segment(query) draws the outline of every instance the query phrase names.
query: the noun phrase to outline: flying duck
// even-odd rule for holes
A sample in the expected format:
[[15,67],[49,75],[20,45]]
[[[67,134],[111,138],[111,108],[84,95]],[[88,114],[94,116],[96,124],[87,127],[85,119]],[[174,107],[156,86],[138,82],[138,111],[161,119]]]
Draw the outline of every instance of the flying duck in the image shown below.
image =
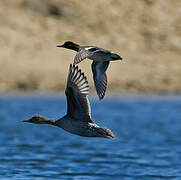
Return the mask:
[[96,90],[97,93],[100,100],[104,98],[107,86],[107,78],[106,71],[109,65],[110,61],[121,60],[122,60],[122,57],[117,54],[111,52],[111,51],[101,48],[94,46],[81,46],[75,43],[70,41],[66,41],[63,45],[57,45],[57,47],[62,47],[76,51],[78,51],[77,52],[74,59],[74,65],[77,64],[83,60],[87,58],[93,60],[92,65],[92,69],[94,82]]
[[109,128],[104,128],[100,127],[92,120],[91,116],[91,112],[88,98],[89,88],[88,82],[86,77],[82,71],[77,67],[79,66],[72,65],[70,64],[68,77],[67,82],[67,84],[65,92],[67,100],[67,114],[61,118],[59,119],[52,119],[37,115],[28,120],[24,120],[24,122],[39,124],[49,124],[64,129],[64,130],[77,135],[87,137],[100,137],[113,139],[115,137],[111,130],[107,129]]

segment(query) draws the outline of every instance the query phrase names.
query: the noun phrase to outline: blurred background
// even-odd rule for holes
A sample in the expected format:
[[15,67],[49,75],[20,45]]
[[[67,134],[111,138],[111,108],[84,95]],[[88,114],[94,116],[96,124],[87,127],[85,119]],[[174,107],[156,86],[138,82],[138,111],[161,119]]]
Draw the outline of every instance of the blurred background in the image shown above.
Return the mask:
[[[125,0],[86,0],[82,1],[68,0],[0,0],[0,179],[37,180],[56,179],[79,180],[77,179],[98,180],[180,180],[181,174],[181,126],[180,122],[181,112],[181,82],[181,0]],[[79,65],[86,75],[90,85],[90,90],[95,96],[90,96],[90,100],[93,118],[99,126],[110,128],[116,136],[116,140],[112,140],[96,138],[87,138],[76,136],[58,128],[54,128],[49,125],[38,125],[21,122],[36,114],[58,119],[66,113],[66,98],[64,94],[69,66],[73,61],[76,52],[56,47],[57,44],[63,44],[66,40],[70,40],[81,45],[94,45],[111,50],[123,57],[123,61],[111,62],[107,71],[108,81],[107,93],[103,101],[98,101],[93,82],[90,60],[84,60]]]
[[[126,92],[130,93],[135,92],[164,93],[177,93],[181,92],[181,61],[181,8],[181,0],[169,0],[165,1],[161,0],[146,0],[134,1],[108,0],[110,1],[101,0],[93,2],[89,0],[84,3],[72,0],[67,1],[59,0],[0,0],[0,45],[1,49],[0,58],[0,66],[1,70],[0,81],[0,92],[31,91],[51,92],[64,91],[69,64],[73,62],[75,52],[66,49],[56,48],[56,44],[62,44],[65,40],[70,40],[82,45],[94,45],[108,49],[123,56],[123,61],[118,61],[112,62],[107,72],[108,76],[108,92]],[[85,59],[80,65],[88,78],[91,89],[94,92],[90,61]]]

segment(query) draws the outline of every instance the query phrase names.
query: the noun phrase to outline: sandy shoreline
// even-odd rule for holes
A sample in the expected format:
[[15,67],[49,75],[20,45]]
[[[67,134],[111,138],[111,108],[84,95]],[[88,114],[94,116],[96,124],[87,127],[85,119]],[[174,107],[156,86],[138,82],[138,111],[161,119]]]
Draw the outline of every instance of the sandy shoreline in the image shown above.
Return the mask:
[[[136,93],[124,93],[110,92],[105,96],[104,101],[115,100],[125,100],[127,101],[132,100],[130,101],[137,99],[142,100],[140,99],[155,100],[162,99],[163,101],[166,100],[179,100],[179,102],[181,98],[181,94],[172,94],[174,93],[165,94],[159,93],[161,94],[153,93],[140,93],[142,92]],[[0,98],[2,99],[15,98],[22,99],[26,98],[49,99],[49,98],[53,99],[62,98],[66,101],[66,97],[64,92],[62,91],[58,93],[59,92],[24,92],[18,91],[16,92],[4,93],[0,93]],[[103,101],[99,101],[98,97],[96,93],[89,93],[89,100],[93,102],[99,102],[101,103]]]

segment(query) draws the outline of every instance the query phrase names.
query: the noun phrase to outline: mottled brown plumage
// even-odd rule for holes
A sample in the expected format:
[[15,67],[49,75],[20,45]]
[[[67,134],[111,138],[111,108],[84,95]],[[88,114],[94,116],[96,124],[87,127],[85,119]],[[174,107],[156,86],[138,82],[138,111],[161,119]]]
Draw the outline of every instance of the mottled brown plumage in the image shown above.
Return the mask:
[[89,88],[88,82],[85,76],[78,67],[79,66],[70,65],[69,72],[67,80],[67,86],[65,92],[67,99],[67,114],[63,117],[57,120],[47,118],[39,115],[35,116],[28,120],[23,121],[26,122],[38,124],[50,124],[61,128],[73,134],[74,134],[87,137],[99,137],[110,138],[114,138],[114,134],[110,130],[106,128],[102,128],[95,124],[91,117],[90,107],[88,98]]

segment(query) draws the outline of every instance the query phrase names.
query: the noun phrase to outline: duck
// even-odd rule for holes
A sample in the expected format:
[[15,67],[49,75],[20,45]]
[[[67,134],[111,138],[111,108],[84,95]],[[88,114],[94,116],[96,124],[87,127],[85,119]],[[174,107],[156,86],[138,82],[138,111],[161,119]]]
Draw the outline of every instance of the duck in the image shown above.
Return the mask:
[[104,97],[106,92],[107,86],[107,78],[106,71],[109,65],[110,61],[120,60],[124,59],[121,56],[110,51],[96,46],[81,46],[71,41],[67,41],[63,43],[65,44],[59,45],[57,45],[57,47],[61,47],[73,50],[77,52],[74,58],[74,62],[73,64],[75,65],[87,58],[93,60],[91,67],[92,69],[94,83],[99,100],[102,100]]
[[38,124],[47,124],[55,126],[61,128],[70,133],[81,136],[86,137],[100,137],[105,138],[114,139],[115,137],[113,133],[110,129],[103,127],[99,127],[93,120],[91,116],[91,112],[90,105],[88,98],[89,91],[89,87],[87,79],[83,72],[77,66],[70,64],[65,93],[67,102],[67,111],[66,115],[61,118],[57,119],[53,119],[45,117],[40,115],[36,115],[29,119],[22,122],[24,122]]

